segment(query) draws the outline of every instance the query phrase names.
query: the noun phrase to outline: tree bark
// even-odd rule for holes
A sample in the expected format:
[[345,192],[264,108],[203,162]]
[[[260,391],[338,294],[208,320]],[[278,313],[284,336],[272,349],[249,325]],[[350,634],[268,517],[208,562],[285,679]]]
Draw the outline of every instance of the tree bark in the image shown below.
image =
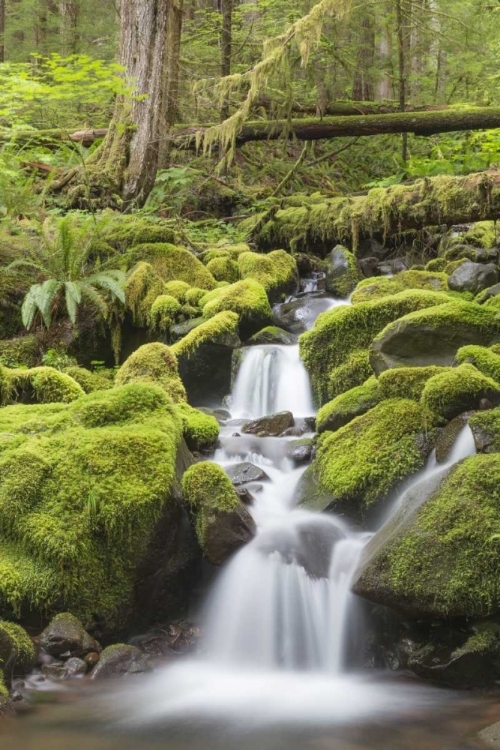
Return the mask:
[[5,60],[5,30],[6,12],[6,8],[5,4],[6,0],[0,0],[0,63],[3,63]]
[[78,29],[79,7],[77,0],[60,0],[59,5],[59,12],[61,47],[62,55],[76,54],[78,50]]
[[491,171],[460,177],[443,176],[419,180],[412,185],[400,185],[385,189],[376,189],[363,196],[326,199],[322,204],[280,209],[269,219],[264,215],[254,218],[253,239],[260,248],[287,247],[294,251],[306,249],[323,255],[337,243],[347,243],[357,250],[360,240],[376,236],[387,238],[411,230],[419,230],[427,226],[455,225],[483,220],[494,220],[500,218],[500,171]]
[[[232,29],[233,7],[233,0],[220,0],[220,9],[222,17],[221,42],[221,78],[231,75],[232,49]],[[229,103],[226,97],[222,104],[220,116],[223,122],[229,115]]]
[[363,15],[359,37],[359,46],[357,58],[357,64],[354,77],[353,90],[352,95],[354,100],[367,101],[372,101],[374,97],[373,70],[375,57],[375,29],[373,17],[373,12],[371,9]]

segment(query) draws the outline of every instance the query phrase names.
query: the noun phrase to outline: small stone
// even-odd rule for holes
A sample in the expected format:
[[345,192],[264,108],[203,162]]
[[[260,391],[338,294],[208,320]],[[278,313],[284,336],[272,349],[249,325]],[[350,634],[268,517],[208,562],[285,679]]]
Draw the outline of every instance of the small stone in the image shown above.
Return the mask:
[[86,655],[84,660],[86,664],[87,664],[89,669],[92,669],[98,662],[100,658],[100,655],[96,652],[92,652]]
[[486,398],[482,398],[479,403],[479,409],[482,411],[489,410],[495,407],[493,404],[490,400]]
[[262,481],[269,478],[265,471],[259,467],[249,462],[244,462],[226,467],[226,472],[234,486],[238,487],[249,482]]
[[294,418],[292,413],[288,411],[284,411],[251,421],[243,425],[242,432],[249,434],[253,434],[260,437],[269,436],[280,436],[286,430],[294,426]]
[[303,438],[303,439],[290,442],[289,446],[287,448],[287,457],[297,463],[302,463],[310,461],[312,457],[314,442],[312,438]]
[[87,671],[88,667],[86,661],[77,657],[73,657],[67,660],[65,665],[68,677],[75,677],[84,675]]
[[91,673],[91,679],[106,679],[143,673],[151,671],[152,667],[150,663],[143,653],[136,647],[122,644],[118,644],[104,649],[98,663]]

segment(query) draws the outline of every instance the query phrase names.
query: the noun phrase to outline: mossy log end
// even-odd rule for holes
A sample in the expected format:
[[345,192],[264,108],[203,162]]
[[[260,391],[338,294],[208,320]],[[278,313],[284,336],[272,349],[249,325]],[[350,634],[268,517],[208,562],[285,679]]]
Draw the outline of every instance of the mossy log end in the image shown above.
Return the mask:
[[461,177],[441,176],[421,179],[412,184],[373,189],[363,196],[330,198],[320,203],[280,209],[266,218],[266,214],[247,220],[247,229],[260,248],[287,247],[294,251],[305,249],[323,254],[339,242],[349,244],[356,250],[360,240],[376,235],[395,236],[410,230],[418,230],[428,226],[450,225],[500,218],[500,171],[491,171]]

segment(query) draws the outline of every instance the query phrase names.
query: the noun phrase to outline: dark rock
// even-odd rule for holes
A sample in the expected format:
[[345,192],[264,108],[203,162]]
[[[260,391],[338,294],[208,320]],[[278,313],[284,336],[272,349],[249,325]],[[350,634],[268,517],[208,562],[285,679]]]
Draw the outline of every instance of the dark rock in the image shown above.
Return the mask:
[[328,511],[335,503],[335,497],[321,486],[316,473],[314,464],[308,467],[300,479],[295,492],[294,500],[297,506],[301,506],[313,511]]
[[278,436],[294,425],[294,418],[291,412],[286,411],[267,416],[245,423],[242,428],[242,432],[249,434],[254,434],[260,436]]
[[366,278],[370,278],[375,276],[380,275],[379,262],[378,258],[374,256],[372,256],[365,258],[361,259],[358,263],[358,265],[361,275]]
[[236,491],[241,502],[245,505],[252,505],[254,500],[253,496],[247,487],[236,487]]
[[454,444],[459,434],[468,421],[473,412],[466,412],[451,420],[440,432],[436,441],[436,459],[438,463],[445,463],[448,459]]
[[151,671],[152,667],[145,655],[136,647],[129,645],[118,644],[107,648],[102,652],[99,662],[93,670],[90,678],[99,680],[144,673]]
[[231,373],[233,350],[241,344],[239,337],[235,336],[218,342],[199,346],[191,356],[178,356],[179,373],[187,391],[189,402],[195,404],[210,401],[220,401],[231,390]]
[[218,566],[222,564],[237,550],[246,544],[255,536],[256,530],[255,522],[245,506],[241,503],[236,509],[228,512],[221,512],[207,519],[205,528],[203,549],[206,557],[211,564]]
[[93,669],[98,662],[100,658],[100,655],[96,652],[92,652],[86,655],[84,660],[88,668],[89,669]]
[[321,263],[317,257],[312,255],[309,255],[305,253],[295,253],[294,257],[296,261],[298,271],[301,277],[310,275],[313,273],[321,271]]
[[303,427],[296,425],[292,426],[294,427],[289,428],[282,433],[281,432],[281,437],[299,437],[303,435],[307,431],[304,425]]
[[77,657],[71,657],[65,664],[66,670],[69,678],[74,677],[85,675],[88,669],[88,663],[84,660]]
[[448,285],[453,291],[477,293],[497,283],[499,278],[499,274],[497,266],[493,264],[483,264],[466,261],[455,270],[448,280]]
[[43,665],[41,669],[42,675],[47,678],[55,681],[59,681],[67,679],[68,673],[64,662],[54,662],[52,663]]
[[486,398],[482,398],[479,402],[479,410],[482,411],[490,410],[490,409],[494,408],[494,405],[490,399]]
[[303,439],[290,442],[287,448],[287,457],[297,463],[301,463],[310,461],[312,457],[314,445],[314,440],[311,438],[303,438]]
[[172,342],[176,342],[185,336],[207,320],[202,317],[198,317],[171,326],[170,331],[169,331]]
[[484,289],[481,295],[477,297],[475,301],[481,304],[485,303],[488,300],[500,294],[500,283],[498,283],[488,288]]
[[295,342],[295,337],[283,329],[276,326],[269,326],[254,334],[246,343],[247,346],[256,345],[293,345]]
[[359,246],[357,252],[358,257],[366,257],[375,256],[379,262],[385,258],[391,252],[391,248],[387,247],[375,238],[360,239]]
[[326,273],[325,284],[326,291],[337,297],[347,297],[355,288],[359,279],[353,256],[344,246],[337,245],[330,253],[325,262]]
[[408,270],[408,266],[406,262],[401,259],[394,259],[385,261],[379,264],[378,269],[380,275],[392,275]]
[[100,644],[85,631],[80,621],[75,617],[67,612],[56,616],[42,633],[39,640],[41,646],[47,654],[56,657],[60,657],[64,654],[68,658],[73,655],[84,656],[88,653],[93,652],[99,652],[102,650]]
[[273,308],[273,315],[275,325],[291,333],[301,333],[311,328],[320,313],[328,310],[331,306],[331,302],[330,298],[323,296],[316,296],[314,297],[307,297],[278,305]]
[[230,478],[233,485],[237,487],[250,482],[261,481],[269,479],[268,475],[259,467],[249,462],[244,462],[226,467],[226,472]]

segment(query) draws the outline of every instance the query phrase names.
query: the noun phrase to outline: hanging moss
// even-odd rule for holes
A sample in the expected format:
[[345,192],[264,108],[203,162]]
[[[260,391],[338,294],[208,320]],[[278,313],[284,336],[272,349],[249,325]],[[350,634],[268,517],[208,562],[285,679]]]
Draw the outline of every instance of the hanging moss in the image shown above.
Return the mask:
[[212,274],[216,281],[225,281],[229,283],[233,283],[237,281],[239,277],[239,273],[238,264],[233,260],[229,254],[226,254],[222,257],[216,257],[209,261],[206,266],[210,273]]
[[316,429],[319,434],[327,431],[336,431],[350,422],[355,418],[364,414],[378,404],[383,399],[377,379],[373,375],[364,383],[342,393],[326,404],[319,410],[316,420]]
[[30,369],[11,369],[0,366],[0,391],[1,401],[4,405],[19,402],[41,404],[56,402],[68,403],[78,398],[84,394],[82,387],[69,375],[50,367],[38,367]]
[[500,383],[500,356],[489,348],[473,345],[469,345],[459,349],[456,356],[456,360],[458,364],[467,363],[471,363],[481,372],[486,376]]
[[189,448],[194,451],[201,451],[213,448],[218,438],[219,432],[219,425],[216,419],[212,416],[196,409],[185,403],[178,405],[178,410],[181,416],[183,424],[183,436]]
[[138,349],[126,360],[117,373],[115,383],[117,387],[131,383],[144,383],[157,384],[171,397],[174,402],[182,402],[186,400],[186,392],[178,373],[176,356],[170,348],[161,343],[156,342],[144,345]]
[[207,269],[193,253],[182,247],[164,243],[142,244],[134,246],[130,254],[130,262],[148,262],[165,282],[176,280],[183,281],[190,285],[209,290],[214,289],[216,285],[215,279]]
[[242,279],[253,279],[262,285],[271,299],[278,299],[281,295],[293,293],[298,287],[299,280],[296,262],[294,258],[283,250],[276,250],[266,255],[250,252],[240,254],[238,261],[239,272]]
[[472,365],[466,363],[454,368],[448,368],[443,372],[430,378],[423,389],[421,400],[422,408],[433,414],[447,421],[463,412],[478,408],[481,399],[487,399],[496,404],[500,403],[500,385],[490,378],[484,375]]
[[170,281],[165,284],[165,293],[175,298],[182,304],[187,302],[186,294],[191,288],[189,284],[185,281],[173,280],[175,281]]
[[367,349],[359,349],[350,353],[342,364],[332,370],[328,379],[328,394],[331,399],[355,387],[363,384],[373,373],[369,360],[369,353]]
[[85,393],[89,393],[100,390],[105,390],[110,389],[113,385],[112,381],[96,372],[92,372],[80,366],[73,366],[65,369],[65,373],[68,375],[79,384]]
[[353,304],[379,299],[389,295],[393,295],[408,289],[425,289],[444,292],[448,291],[447,275],[445,273],[409,270],[410,271],[404,271],[392,277],[375,277],[365,279],[358,284],[351,297]]
[[272,311],[265,290],[259,283],[252,279],[245,279],[229,286],[210,292],[201,299],[200,303],[205,318],[210,318],[222,311],[231,311],[236,313],[244,330],[253,333],[272,321]]
[[217,314],[212,318],[202,323],[192,330],[179,341],[174,344],[171,349],[175,356],[189,358],[194,355],[201,346],[211,344],[236,343],[238,330],[238,324],[239,320],[236,313],[229,311],[225,311]]
[[131,312],[133,320],[139,325],[143,326],[147,326],[152,305],[157,298],[165,292],[165,285],[162,279],[156,272],[151,264],[144,262],[140,262],[130,270],[125,286],[126,302],[128,308]]
[[149,324],[152,329],[164,332],[169,330],[181,312],[182,307],[179,301],[174,297],[165,293],[156,298],[151,307],[149,318]]
[[396,295],[372,302],[361,303],[353,306],[339,306],[319,316],[313,329],[303,334],[299,340],[301,356],[310,374],[313,387],[319,402],[324,403],[329,397],[328,379],[333,369],[344,363],[353,351],[368,347],[374,338],[389,323],[396,320],[411,311],[448,303],[450,298],[443,293],[421,290],[407,290]]

